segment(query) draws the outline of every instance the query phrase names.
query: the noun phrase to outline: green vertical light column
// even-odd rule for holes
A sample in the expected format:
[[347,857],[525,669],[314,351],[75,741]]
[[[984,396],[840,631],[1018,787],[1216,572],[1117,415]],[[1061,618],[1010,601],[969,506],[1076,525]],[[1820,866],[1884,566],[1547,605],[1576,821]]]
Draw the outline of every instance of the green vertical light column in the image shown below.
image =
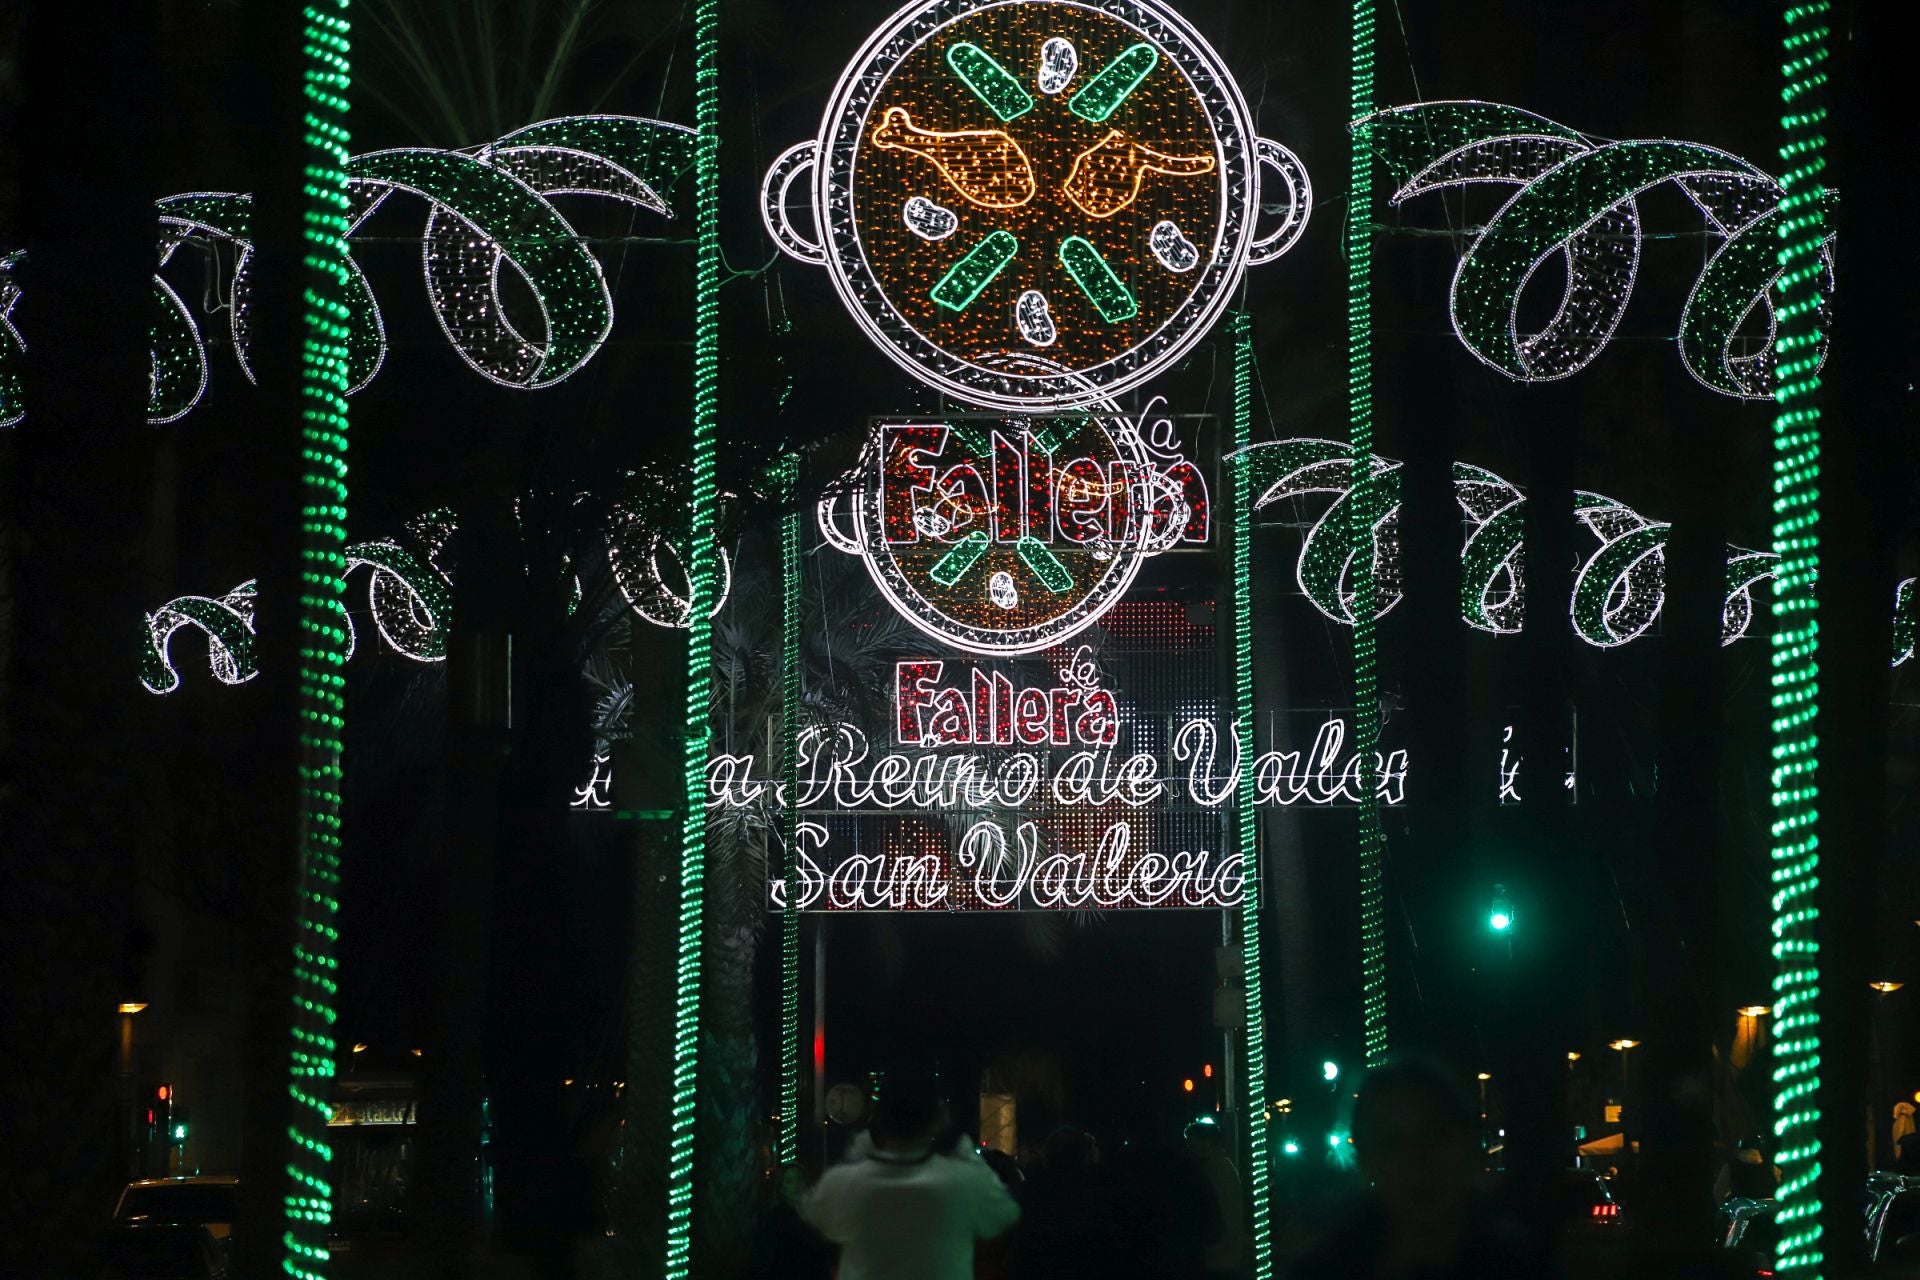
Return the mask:
[[1823,181],[1830,24],[1829,0],[1786,4],[1783,46],[1783,189],[1778,260],[1782,272],[1773,285],[1775,381],[1772,550],[1778,557],[1773,588],[1771,768],[1774,991],[1774,1129],[1782,1173],[1776,1269],[1783,1274],[1818,1276],[1822,1267],[1818,1088],[1820,1082],[1818,889],[1818,601],[1820,426],[1819,408],[1821,248],[1826,236]]
[[288,1179],[285,1210],[283,1271],[297,1280],[318,1280],[325,1272],[332,1197],[328,1132],[330,1084],[336,1070],[337,926],[340,890],[344,674],[348,637],[344,619],[348,354],[349,312],[347,302],[349,26],[345,0],[316,0],[302,9],[303,288],[300,381],[302,466],[298,679],[300,731],[299,893],[294,947]]
[[[1383,877],[1384,837],[1378,795],[1379,700],[1378,695],[1374,529],[1378,516],[1378,494],[1373,472],[1371,265],[1372,261],[1373,165],[1366,126],[1350,132],[1350,186],[1345,239],[1349,274],[1348,291],[1349,413],[1352,474],[1350,509],[1355,729],[1360,798],[1357,812],[1364,1053],[1368,1067],[1381,1062],[1388,1050]],[[1355,0],[1353,8],[1350,117],[1357,122],[1374,112],[1375,5],[1372,0]]]
[[786,898],[782,916],[781,953],[781,989],[779,1162],[790,1163],[799,1159],[800,1031],[800,914],[796,895],[798,804],[798,722],[801,685],[800,652],[800,515],[798,507],[798,458],[790,455],[782,464],[785,511],[782,521],[782,796],[781,819],[782,873]]
[[1234,341],[1233,498],[1233,562],[1234,728],[1239,766],[1236,778],[1235,836],[1246,879],[1241,909],[1241,941],[1244,964],[1244,1012],[1245,1088],[1243,1106],[1246,1128],[1252,1232],[1256,1280],[1269,1280],[1273,1273],[1265,1040],[1260,921],[1263,883],[1258,852],[1255,800],[1253,721],[1255,713],[1252,670],[1250,596],[1250,528],[1253,516],[1249,453],[1253,356],[1250,316],[1237,311],[1228,324]]
[[693,122],[697,131],[693,177],[696,258],[693,267],[693,486],[687,498],[687,521],[691,527],[687,559],[687,719],[685,726],[685,811],[680,842],[680,933],[674,968],[674,1091],[666,1167],[666,1279],[679,1280],[689,1272],[693,1250],[693,1141],[701,1048],[701,924],[707,903],[707,753],[711,743],[706,710],[712,687],[712,611],[714,607],[714,523],[718,517],[718,494],[714,485],[714,444],[720,410],[720,0],[702,0],[693,13]]
[[687,694],[683,760],[685,808],[681,851],[668,1176],[668,1206],[664,1277],[679,1280],[690,1272],[701,998],[706,824],[706,769],[710,747],[711,621],[716,591],[716,453],[719,340],[718,292],[720,271],[718,164],[718,0],[701,0],[695,9],[696,223],[696,281],[692,403]]

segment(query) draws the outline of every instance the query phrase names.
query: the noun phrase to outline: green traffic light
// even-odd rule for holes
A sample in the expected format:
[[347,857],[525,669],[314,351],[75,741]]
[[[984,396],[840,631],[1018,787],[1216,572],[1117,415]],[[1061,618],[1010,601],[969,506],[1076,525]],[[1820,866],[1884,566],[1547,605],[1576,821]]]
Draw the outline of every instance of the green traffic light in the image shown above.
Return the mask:
[[1326,1081],[1331,1082],[1337,1080],[1340,1073],[1338,1064],[1330,1059],[1322,1063],[1323,1076]]
[[179,1142],[184,1142],[187,1137],[188,1130],[186,1124],[176,1124],[172,1130],[172,1136],[174,1141]]
[[1495,884],[1493,891],[1493,896],[1488,921],[1490,929],[1497,933],[1505,933],[1513,928],[1515,917],[1504,884]]

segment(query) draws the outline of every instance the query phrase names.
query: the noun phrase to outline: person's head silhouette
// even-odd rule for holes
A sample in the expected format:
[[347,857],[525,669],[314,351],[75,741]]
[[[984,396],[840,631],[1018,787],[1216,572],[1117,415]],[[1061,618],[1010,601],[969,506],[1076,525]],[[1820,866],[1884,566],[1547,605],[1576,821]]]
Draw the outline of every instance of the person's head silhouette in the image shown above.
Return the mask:
[[947,1106],[936,1073],[916,1065],[889,1070],[882,1087],[872,1123],[872,1136],[877,1148],[892,1152],[914,1152],[929,1145],[947,1124]]
[[1475,1111],[1449,1072],[1438,1063],[1418,1058],[1401,1058],[1368,1072],[1361,1085],[1355,1107],[1352,1135],[1357,1160],[1390,1216],[1409,1224],[1446,1221],[1455,1215],[1469,1192],[1476,1164]]

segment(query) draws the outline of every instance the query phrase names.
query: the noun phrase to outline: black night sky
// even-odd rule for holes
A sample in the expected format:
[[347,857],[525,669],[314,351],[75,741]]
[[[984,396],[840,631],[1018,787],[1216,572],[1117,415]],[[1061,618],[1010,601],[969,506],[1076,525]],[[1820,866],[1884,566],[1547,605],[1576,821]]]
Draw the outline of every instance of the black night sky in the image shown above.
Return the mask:
[[[1494,883],[1549,907],[1526,921],[1553,936],[1554,1025],[1591,1090],[1618,1065],[1608,1040],[1648,1035],[1663,992],[1689,991],[1724,1053],[1736,1006],[1768,1000],[1767,618],[1720,654],[1712,685],[1690,703],[1676,691],[1662,629],[1614,650],[1571,643],[1560,675],[1579,766],[1574,801],[1543,850],[1538,820],[1493,795],[1503,730],[1541,717],[1523,641],[1462,627],[1439,648],[1423,628],[1439,607],[1412,598],[1380,625],[1386,744],[1415,752],[1409,802],[1387,811],[1387,948],[1396,1039],[1432,1047],[1468,1072],[1503,1062],[1509,960],[1484,926]],[[340,1039],[395,1055],[436,1035],[444,940],[479,897],[502,929],[488,963],[501,1004],[488,1029],[552,1077],[609,1083],[626,1075],[629,959],[650,926],[633,904],[671,863],[608,815],[547,816],[542,839],[512,844],[524,862],[476,869],[459,824],[471,801],[451,775],[445,671],[400,661],[364,628],[350,670]],[[1768,407],[1712,394],[1689,377],[1675,350],[1674,327],[1714,239],[1671,183],[1640,198],[1646,237],[1633,299],[1607,350],[1568,380],[1523,386],[1477,362],[1448,329],[1448,285],[1466,237],[1505,195],[1455,190],[1380,209],[1375,255],[1376,448],[1390,459],[1452,456],[1524,484],[1548,439],[1576,487],[1663,520],[1708,523],[1736,546],[1769,545]],[[965,1093],[988,1067],[1032,1069],[1049,1084],[1022,1120],[1023,1137],[1071,1121],[1109,1140],[1162,1137],[1211,1096],[1182,1097],[1178,1084],[1228,1052],[1211,1018],[1220,913],[1141,911],[1081,917],[841,915],[828,924],[827,1082],[856,1081],[902,1057],[939,1061]],[[557,198],[605,267],[617,315],[609,341],[576,376],[538,392],[494,385],[465,366],[438,328],[419,282],[421,202],[396,198],[355,234],[354,253],[380,300],[390,346],[381,374],[352,401],[350,540],[390,536],[417,513],[507,493],[573,496],[624,473],[671,474],[682,461],[689,404],[693,267],[690,183],[670,220],[584,197]],[[866,342],[822,272],[779,255],[758,219],[759,180],[782,149],[810,136],[846,62],[895,6],[886,0],[727,0],[722,45],[721,473],[741,586],[721,623],[764,637],[777,577],[764,469],[795,449],[814,493],[849,463],[874,417],[951,409]],[[172,649],[183,687],[163,699],[141,692],[132,669],[138,614],[181,593],[220,594],[259,573],[258,391],[234,360],[222,306],[233,254],[196,248],[166,270],[208,334],[210,385],[191,415],[161,428],[140,561],[146,599],[126,601],[127,665],[100,675],[124,687],[113,775],[75,781],[138,819],[138,880],[199,919],[232,922],[248,909],[248,862],[273,855],[244,805],[276,757],[254,752],[263,690],[211,680],[202,639],[184,631]],[[1381,9],[1379,105],[1471,98],[1521,107],[1596,137],[1689,139],[1778,170],[1778,31],[1745,0],[1663,3],[1405,0]],[[1182,0],[1179,7],[1236,74],[1258,130],[1296,151],[1314,183],[1312,222],[1292,252],[1247,274],[1237,306],[1252,314],[1257,357],[1253,439],[1346,438],[1347,6],[1247,0]],[[410,52],[397,14],[432,28],[431,5],[384,2],[356,29],[352,149],[476,146],[533,118],[602,111],[692,122],[691,29],[682,3],[608,0],[594,10],[562,72],[544,90],[535,75],[552,15],[515,37],[503,17],[494,58],[465,45]],[[1264,819],[1273,906],[1266,936],[1272,1096],[1322,1096],[1321,1060],[1361,1061],[1354,810],[1332,806]],[[100,108],[149,140],[153,194],[247,189],[248,47],[240,4],[161,4],[154,98],[104,93]],[[1254,531],[1260,707],[1313,720],[1351,706],[1349,633],[1317,612],[1294,584],[1302,515],[1289,507]],[[1876,976],[1920,982],[1916,669],[1893,671],[1884,748],[1886,827],[1857,919]],[[229,983],[246,950],[238,927],[183,943],[135,911],[127,965],[149,982]],[[1172,411],[1226,422],[1231,352],[1223,327],[1125,406],[1164,394]],[[1920,567],[1911,497],[1920,481],[1911,403],[1876,471],[1900,504],[1885,592]],[[684,650],[665,630],[638,625],[624,664],[665,673],[632,713],[664,736],[678,726]],[[1212,553],[1150,565],[1135,592],[1206,610],[1221,599],[1223,566]],[[764,1096],[771,1099],[778,1014],[778,918],[758,933],[754,1005]],[[1712,745],[1685,821],[1700,841],[1675,839],[1661,771],[1705,739]],[[1902,1017],[1883,1034],[1888,1089],[1920,1089],[1920,1019]],[[11,248],[24,150],[0,140],[0,253]],[[11,136],[26,78],[0,47],[0,135]],[[1889,165],[1912,168],[1908,121],[1868,121]],[[473,76],[422,76],[417,57],[469,58]],[[551,773],[586,777],[586,741],[576,736]],[[1846,169],[1841,199],[1871,198],[1872,172]],[[1896,270],[1842,256],[1840,272]]]

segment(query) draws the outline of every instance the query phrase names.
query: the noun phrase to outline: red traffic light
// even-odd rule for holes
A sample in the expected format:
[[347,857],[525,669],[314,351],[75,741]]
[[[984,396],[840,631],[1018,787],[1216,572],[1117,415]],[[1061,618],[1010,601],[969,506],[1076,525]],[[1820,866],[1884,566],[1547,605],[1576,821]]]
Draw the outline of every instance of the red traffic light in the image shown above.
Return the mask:
[[1203,1065],[1203,1076],[1208,1079],[1213,1078],[1214,1070],[1212,1063],[1207,1063]]
[[169,1100],[171,1096],[171,1087],[167,1084],[160,1084],[156,1090],[156,1096],[160,1101],[165,1102]]

